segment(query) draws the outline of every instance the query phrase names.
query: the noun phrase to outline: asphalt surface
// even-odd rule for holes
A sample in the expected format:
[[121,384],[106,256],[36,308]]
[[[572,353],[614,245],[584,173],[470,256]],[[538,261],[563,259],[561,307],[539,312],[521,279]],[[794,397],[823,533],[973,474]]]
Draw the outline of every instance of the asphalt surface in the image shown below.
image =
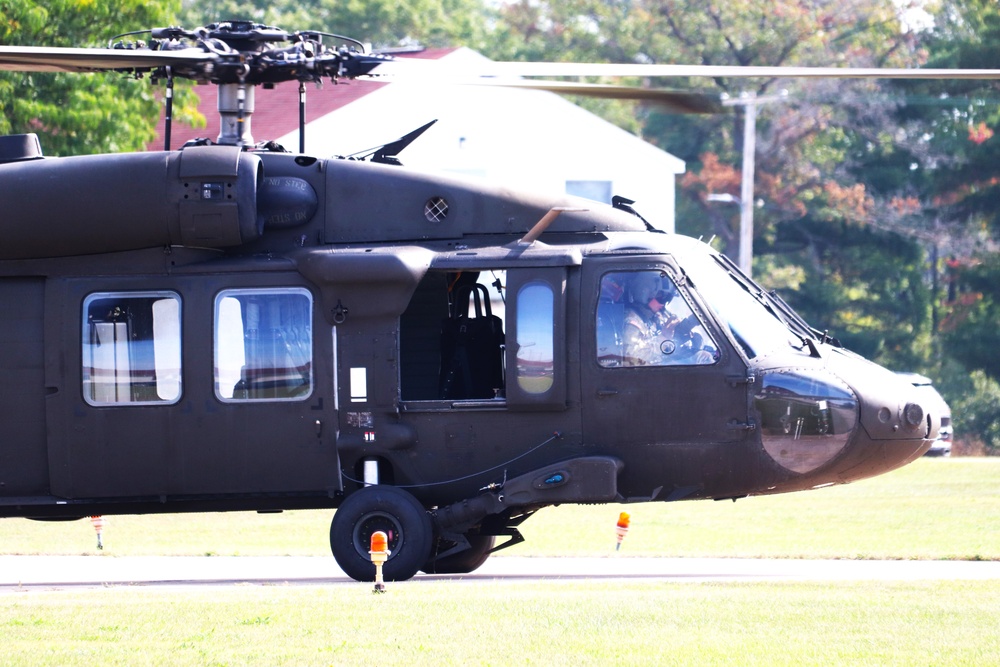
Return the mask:
[[[766,559],[641,558],[614,555],[606,558],[550,558],[492,557],[476,572],[466,575],[418,575],[413,581],[454,581],[459,582],[557,580],[650,580],[680,582],[728,581],[870,581],[963,579],[968,580],[1000,580],[1000,562],[948,561],[798,560]],[[246,585],[338,585],[355,583],[339,569],[332,557],[120,557],[101,555],[97,556],[0,556],[0,593],[24,591],[89,589],[122,586],[174,588]]]

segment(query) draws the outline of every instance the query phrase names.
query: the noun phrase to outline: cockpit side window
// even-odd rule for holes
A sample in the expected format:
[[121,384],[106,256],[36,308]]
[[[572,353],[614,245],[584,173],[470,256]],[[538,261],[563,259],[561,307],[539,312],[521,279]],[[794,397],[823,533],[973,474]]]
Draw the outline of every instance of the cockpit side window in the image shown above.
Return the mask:
[[598,363],[604,367],[673,366],[711,365],[719,359],[718,345],[696,315],[669,275],[659,270],[610,272],[604,275],[601,280],[596,325]]

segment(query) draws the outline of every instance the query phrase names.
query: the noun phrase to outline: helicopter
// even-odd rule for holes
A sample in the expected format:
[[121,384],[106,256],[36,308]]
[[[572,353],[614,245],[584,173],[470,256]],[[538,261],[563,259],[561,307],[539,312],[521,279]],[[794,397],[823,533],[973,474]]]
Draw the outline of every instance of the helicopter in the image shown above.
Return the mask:
[[[361,582],[375,578],[368,547],[376,530],[389,537],[384,579],[474,571],[494,552],[523,541],[520,525],[546,506],[742,498],[843,484],[893,470],[922,456],[937,436],[943,416],[902,378],[844,348],[836,339],[813,328],[776,294],[763,289],[726,257],[699,240],[656,230],[620,195],[608,205],[568,196],[513,191],[503,185],[408,169],[398,156],[426,127],[380,148],[366,159],[322,158],[250,139],[255,86],[411,74],[435,65],[368,53],[357,40],[315,31],[293,32],[244,21],[224,21],[191,31],[174,27],[149,30],[150,42],[117,41],[105,49],[0,47],[0,70],[140,73],[167,85],[165,151],[47,158],[33,133],[0,137],[0,342],[0,395],[7,435],[0,451],[0,516],[52,520],[114,514],[331,509],[330,548],[341,570]],[[492,63],[484,71],[447,73],[458,80],[478,76],[843,76],[917,78],[1000,78],[998,71]],[[176,77],[219,86],[219,138],[170,149],[171,90]],[[622,88],[530,80],[523,86],[621,97]],[[670,91],[640,93],[697,111],[712,107]]]

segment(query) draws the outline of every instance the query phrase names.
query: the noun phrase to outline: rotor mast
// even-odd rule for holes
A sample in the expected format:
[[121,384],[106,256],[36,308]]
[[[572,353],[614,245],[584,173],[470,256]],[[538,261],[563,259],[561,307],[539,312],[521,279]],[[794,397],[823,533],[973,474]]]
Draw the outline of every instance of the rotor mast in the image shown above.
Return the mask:
[[217,143],[222,145],[251,146],[255,144],[252,134],[252,116],[255,106],[255,86],[242,82],[219,84],[218,102],[217,106],[220,119],[220,133],[217,139]]
[[[288,81],[299,81],[300,135],[304,136],[305,83],[309,81],[320,83],[325,76],[333,80],[364,75],[392,58],[365,55],[363,43],[349,37],[315,31],[289,33],[277,28],[244,21],[226,21],[191,30],[173,27],[151,29],[151,44],[118,42],[110,45],[110,51],[123,50],[123,64],[137,54],[152,52],[164,58],[164,63],[151,68],[153,79],[166,78],[169,86],[176,77],[217,85],[218,89],[217,109],[221,120],[217,144],[250,147],[255,145],[251,122],[255,107],[255,88],[259,85],[271,86]],[[322,43],[325,36],[347,45],[332,49]],[[172,97],[168,89],[167,102],[169,107]],[[184,54],[183,58],[170,57],[176,54]],[[300,151],[305,150],[300,138]],[[171,120],[168,108],[167,123]]]

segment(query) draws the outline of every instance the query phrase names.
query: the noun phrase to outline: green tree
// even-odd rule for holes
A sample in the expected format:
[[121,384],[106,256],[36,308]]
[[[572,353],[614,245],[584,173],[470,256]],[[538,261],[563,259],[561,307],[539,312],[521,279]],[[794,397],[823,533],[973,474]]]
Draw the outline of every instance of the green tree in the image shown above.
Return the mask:
[[1000,256],[994,253],[977,260],[958,265],[954,274],[958,289],[948,304],[947,317],[940,323],[950,357],[960,362],[967,369],[979,369],[996,381],[1000,381],[1000,358],[997,354],[1000,335],[997,330],[1000,325]]
[[[788,89],[787,100],[760,107],[758,119],[756,197],[765,205],[755,209],[755,277],[777,290],[813,324],[842,339],[847,346],[891,367],[931,374],[952,406],[958,440],[970,438],[1000,450],[1000,371],[995,352],[1000,347],[1000,261],[996,261],[1000,228],[1000,132],[1000,86],[987,82],[870,82],[718,79],[713,81],[670,81],[670,86],[714,91],[734,97],[744,91],[765,95]],[[490,56],[508,58],[699,64],[991,67],[1000,40],[1000,8],[991,0],[942,0],[932,30],[914,31],[901,23],[897,3],[881,0],[818,2],[743,0],[728,3],[670,0],[530,2],[526,0],[501,7],[502,35]],[[641,135],[688,162],[678,201],[677,230],[696,236],[714,236],[723,251],[736,255],[737,207],[708,202],[708,193],[739,195],[743,121],[740,111],[714,117],[680,116],[644,108],[630,121]]]
[[[51,155],[61,155],[140,150],[155,136],[155,127],[161,108],[154,90],[148,84],[134,82],[125,74],[8,73],[0,73],[0,133],[34,132],[40,135],[44,153]],[[0,43],[11,45],[73,47],[106,46],[110,38],[127,31],[168,24],[179,3],[167,0],[0,0]]]
[[786,296],[794,295],[795,307],[809,322],[829,331],[850,349],[897,370],[925,369],[933,331],[929,315],[930,291],[926,278],[926,262],[922,247],[912,239],[844,221],[823,220],[812,215],[780,225],[781,251],[759,256],[755,268]]
[[[756,276],[768,286],[778,288],[819,327],[827,328],[857,349],[884,362],[911,365],[926,357],[930,335],[929,292],[923,282],[924,258],[919,245],[892,226],[871,224],[890,213],[893,222],[905,222],[890,196],[872,189],[866,176],[850,169],[855,155],[891,143],[893,102],[875,82],[720,78],[715,80],[669,81],[671,87],[695,89],[736,98],[743,92],[764,96],[787,90],[787,97],[758,108],[755,197],[764,204],[755,210]],[[903,30],[896,4],[888,0],[737,0],[725,3],[679,0],[524,2],[502,6],[503,38],[489,55],[509,58],[720,65],[811,65],[902,66],[917,64],[921,56],[914,35]],[[709,202],[708,194],[740,194],[744,107],[734,106],[731,113],[712,116],[682,116],[647,108],[636,114],[642,136],[688,162],[679,197],[677,229],[694,236],[712,237],[729,256],[737,255],[738,211],[734,206]]]
[[940,392],[948,401],[952,412],[955,442],[962,445],[962,450],[975,454],[980,447],[987,455],[1000,455],[1000,384],[982,370],[975,370],[969,373],[960,368],[946,370],[943,374],[945,378],[939,385]]
[[[1000,261],[997,254],[1000,244],[1000,137],[993,136],[1000,128],[1000,86],[996,82],[969,80],[940,82],[897,82],[890,87],[899,98],[895,151],[876,151],[857,164],[880,175],[879,187],[899,194],[897,201],[908,200],[910,232],[916,232],[934,256],[933,273],[940,287],[934,295],[937,353],[928,373],[940,381],[942,393],[952,405],[956,439],[982,442],[991,452],[1000,452],[1000,383],[1000,370],[995,351],[1000,343]],[[1000,6],[988,0],[946,0],[938,5],[934,29],[921,35],[929,67],[993,68],[993,57],[1000,42]]]
[[[907,65],[917,61],[911,38],[903,32],[893,2],[886,0],[827,0],[805,3],[798,0],[745,0],[707,4],[698,0],[666,0],[535,2],[523,1],[502,6],[500,38],[488,55],[502,58],[729,65]],[[758,196],[768,204],[758,215],[760,235],[766,237],[775,223],[801,217],[818,197],[827,181],[844,176],[840,167],[845,150],[843,129],[860,122],[877,123],[871,102],[872,83],[835,81],[809,83],[795,80],[718,78],[713,80],[670,81],[669,86],[737,97],[742,91],[762,95],[788,89],[788,102],[761,107],[758,124]],[[679,207],[678,229],[693,235],[716,236],[727,253],[735,254],[736,216],[706,201],[707,190],[699,179],[706,157],[718,164],[740,166],[743,132],[743,109],[737,105],[731,113],[708,117],[678,115],[649,108],[638,112],[641,136],[685,160],[693,177],[686,179]],[[856,182],[845,177],[838,182],[849,187]]]
[[189,27],[234,19],[245,19],[290,30],[319,30],[347,36],[372,44],[374,48],[389,48],[413,44],[432,46],[480,45],[485,34],[484,3],[479,0],[352,0],[345,2],[334,0],[197,0],[186,9],[182,18]]

